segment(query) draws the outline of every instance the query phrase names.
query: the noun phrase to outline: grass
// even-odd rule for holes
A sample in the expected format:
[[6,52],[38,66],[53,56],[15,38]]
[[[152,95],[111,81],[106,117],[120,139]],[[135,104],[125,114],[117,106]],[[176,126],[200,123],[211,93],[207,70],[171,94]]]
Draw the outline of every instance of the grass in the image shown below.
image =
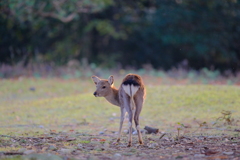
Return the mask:
[[[18,159],[49,159],[49,155],[54,159],[64,158],[89,159],[118,159],[120,154],[121,159],[149,159],[149,155],[156,159],[160,157],[163,159],[175,159],[181,157],[194,157],[193,155],[198,154],[203,146],[212,147],[212,143],[217,147],[222,148],[223,143],[229,145],[239,143],[239,132],[234,132],[234,129],[239,129],[240,113],[240,87],[236,85],[215,85],[180,83],[170,82],[160,78],[153,79],[149,77],[143,77],[147,88],[147,97],[140,118],[141,128],[148,126],[159,128],[161,132],[167,132],[165,138],[159,139],[161,134],[143,134],[144,146],[139,148],[135,146],[137,143],[137,136],[133,134],[133,147],[129,148],[124,147],[127,143],[127,134],[123,133],[120,145],[111,144],[116,141],[116,136],[115,132],[118,131],[120,111],[119,107],[114,106],[110,104],[103,98],[96,98],[92,95],[96,88],[91,79],[70,79],[66,80],[58,78],[25,78],[0,80],[0,159],[3,158],[11,160]],[[180,143],[183,134],[187,137],[184,139],[195,144],[192,150],[187,151],[188,143]],[[12,156],[11,153],[18,153],[26,150],[29,151],[34,150],[37,154],[26,154],[19,156]],[[214,124],[224,115],[220,112],[224,110],[232,112],[231,118],[225,117],[215,125]],[[210,139],[216,135],[222,136],[217,143]],[[224,125],[227,118],[230,120],[235,119],[232,125]],[[204,135],[206,141],[200,142],[198,135]],[[123,130],[127,130],[127,120],[123,126]],[[116,87],[120,85],[120,80],[116,80]],[[225,141],[227,136],[230,142]],[[3,155],[3,153],[8,153],[11,155]],[[208,125],[208,129],[203,128]],[[158,147],[148,147],[154,145]],[[101,131],[105,134],[100,135]]]
[[[0,80],[1,89],[0,94],[0,134],[9,135],[21,135],[26,133],[31,134],[48,132],[51,130],[59,132],[72,130],[84,133],[98,134],[100,131],[107,130],[110,132],[118,130],[120,112],[118,107],[111,105],[103,98],[95,98],[92,94],[95,89],[94,84],[89,80],[83,80],[41,79],[26,78],[18,80]],[[177,123],[188,124],[192,126],[198,126],[197,121],[210,123],[215,121],[221,114],[221,110],[228,110],[232,112],[232,116],[236,120],[240,119],[240,89],[238,86],[222,85],[154,85],[148,82],[147,85],[147,96],[140,120],[142,128],[147,125],[158,128],[162,131],[167,132],[171,132],[176,130],[174,127]],[[124,124],[124,129],[127,129],[127,124]],[[118,87],[118,81],[116,86]]]

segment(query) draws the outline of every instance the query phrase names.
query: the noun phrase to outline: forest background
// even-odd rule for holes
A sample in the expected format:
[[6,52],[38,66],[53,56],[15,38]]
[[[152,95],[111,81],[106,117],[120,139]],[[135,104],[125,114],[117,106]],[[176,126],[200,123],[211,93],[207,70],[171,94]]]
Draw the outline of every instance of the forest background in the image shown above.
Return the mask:
[[148,68],[167,71],[176,68],[182,68],[186,70],[199,70],[203,69],[207,70],[218,71],[226,75],[230,73],[236,73],[240,68],[240,2],[237,0],[210,0],[206,1],[198,0],[163,0],[159,1],[155,0],[140,0],[138,1],[118,0],[43,0],[39,1],[35,0],[4,0],[0,2],[0,21],[1,25],[0,30],[1,37],[0,42],[0,51],[1,77],[13,76],[13,72],[9,73],[9,66],[27,67],[34,65],[35,69],[43,67],[43,70],[51,70],[55,67],[76,64],[82,67],[90,66],[92,68],[115,68],[122,69],[131,68],[135,69]]

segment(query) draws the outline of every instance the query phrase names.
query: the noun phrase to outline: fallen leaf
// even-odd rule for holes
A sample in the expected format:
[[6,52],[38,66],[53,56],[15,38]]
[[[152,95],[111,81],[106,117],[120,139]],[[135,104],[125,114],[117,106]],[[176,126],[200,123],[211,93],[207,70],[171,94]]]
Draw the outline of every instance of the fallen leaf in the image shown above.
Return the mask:
[[27,150],[22,153],[26,155],[31,154],[36,152],[33,150]]
[[100,139],[100,142],[105,142],[107,140],[103,139]]
[[232,151],[228,151],[230,152],[223,152],[223,154],[228,155],[233,155],[235,153]]
[[203,149],[205,148],[201,149],[201,153],[202,153],[206,155],[210,155],[218,153],[218,151],[209,149]]
[[107,140],[105,139],[92,138],[91,141],[104,142]]
[[149,149],[154,149],[159,147],[158,143],[154,142],[152,143],[148,143],[147,145]]

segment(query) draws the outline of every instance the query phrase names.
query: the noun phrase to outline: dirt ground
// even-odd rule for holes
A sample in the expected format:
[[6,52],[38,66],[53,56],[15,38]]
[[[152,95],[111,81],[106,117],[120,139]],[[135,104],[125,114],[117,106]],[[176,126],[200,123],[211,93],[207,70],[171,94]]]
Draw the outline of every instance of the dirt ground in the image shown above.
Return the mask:
[[[13,137],[5,135],[0,135],[0,145],[5,147],[7,151],[0,152],[0,158],[15,159],[34,159],[38,160],[43,159],[79,159],[94,160],[101,159],[99,160],[116,159],[131,159],[135,160],[146,159],[233,159],[237,160],[240,159],[240,141],[239,130],[235,129],[232,136],[226,134],[216,135],[199,135],[201,134],[179,136],[179,138],[170,134],[164,134],[160,133],[156,134],[147,134],[143,136],[144,141],[144,145],[138,145],[136,134],[133,137],[133,147],[127,147],[127,134],[124,134],[120,143],[116,144],[116,134],[91,135],[70,131],[67,133],[62,132],[58,133],[52,132],[48,134],[40,134],[36,136],[31,136]],[[12,147],[18,147],[18,150],[8,151]]]

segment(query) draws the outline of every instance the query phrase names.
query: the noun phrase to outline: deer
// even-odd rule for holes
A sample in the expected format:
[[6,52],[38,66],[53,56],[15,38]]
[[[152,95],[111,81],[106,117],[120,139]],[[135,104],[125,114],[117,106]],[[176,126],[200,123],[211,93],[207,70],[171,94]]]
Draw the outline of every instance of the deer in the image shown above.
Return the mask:
[[96,86],[96,91],[92,94],[96,97],[104,97],[107,101],[116,106],[120,107],[121,112],[120,119],[120,123],[117,141],[116,143],[120,142],[121,135],[123,123],[125,118],[125,114],[128,113],[129,120],[128,125],[129,129],[128,142],[128,147],[132,147],[132,123],[134,119],[134,121],[138,136],[139,144],[143,146],[143,142],[141,133],[140,129],[139,118],[143,105],[145,99],[146,93],[145,87],[142,79],[139,75],[135,74],[129,74],[127,75],[126,75],[121,84],[119,88],[120,89],[115,88],[114,83],[114,78],[112,75],[107,79],[100,79],[100,78],[96,76],[92,76],[92,79]]

